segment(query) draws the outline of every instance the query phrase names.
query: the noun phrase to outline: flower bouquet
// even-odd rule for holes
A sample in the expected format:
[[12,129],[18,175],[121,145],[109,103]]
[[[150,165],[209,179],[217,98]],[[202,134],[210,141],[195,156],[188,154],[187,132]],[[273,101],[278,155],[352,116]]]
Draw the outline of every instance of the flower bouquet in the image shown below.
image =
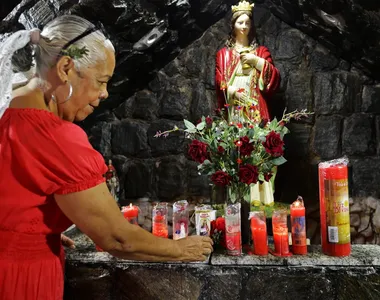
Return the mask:
[[[184,120],[185,129],[180,129],[176,126],[171,130],[156,133],[155,137],[166,136],[175,131],[182,130],[191,141],[188,151],[190,158],[199,163],[198,168],[199,174],[205,174],[209,176],[212,185],[226,189],[227,203],[234,203],[238,202],[242,204],[242,233],[249,231],[248,220],[248,215],[252,205],[259,206],[263,204],[268,206],[273,205],[273,188],[267,189],[271,191],[262,197],[253,197],[255,188],[264,184],[272,186],[271,178],[276,172],[276,167],[286,162],[284,156],[284,137],[289,131],[285,125],[292,119],[298,120],[311,114],[305,110],[295,111],[288,113],[284,112],[280,120],[275,119],[271,121],[261,120],[257,106],[243,107],[226,104],[224,109],[218,110],[215,116],[202,117],[197,124]],[[247,237],[243,237],[243,243],[247,243]]]

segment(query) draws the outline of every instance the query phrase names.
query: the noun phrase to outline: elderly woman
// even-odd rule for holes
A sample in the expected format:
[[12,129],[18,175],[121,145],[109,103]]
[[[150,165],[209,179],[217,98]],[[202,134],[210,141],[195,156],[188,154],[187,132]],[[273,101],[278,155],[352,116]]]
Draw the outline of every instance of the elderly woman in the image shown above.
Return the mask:
[[[110,41],[88,21],[76,16],[62,16],[47,24],[43,31],[21,31],[14,34],[0,47],[0,167],[1,171],[0,190],[0,299],[63,299],[63,265],[60,233],[74,223],[98,245],[116,257],[136,260],[159,261],[188,261],[203,260],[212,250],[212,241],[207,237],[194,236],[176,241],[156,237],[138,226],[132,225],[124,219],[102,178],[107,168],[101,155],[92,148],[83,130],[71,122],[85,119],[108,96],[107,84],[113,73],[115,65],[114,49]],[[11,77],[11,58],[14,51],[30,44],[35,48],[36,75],[25,85],[12,92]]]

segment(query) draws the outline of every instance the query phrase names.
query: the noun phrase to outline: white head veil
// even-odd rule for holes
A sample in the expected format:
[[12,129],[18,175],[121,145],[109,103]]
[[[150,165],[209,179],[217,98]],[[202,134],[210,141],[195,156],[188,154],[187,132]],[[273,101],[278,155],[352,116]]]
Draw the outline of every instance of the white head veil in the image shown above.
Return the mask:
[[[0,119],[9,105],[12,99],[12,85],[14,77],[11,60],[14,53],[18,50],[24,48],[29,42],[38,43],[38,39],[35,34],[34,35],[35,30],[31,31],[27,30],[22,30],[13,34],[6,39],[0,46],[0,82],[1,80],[0,89]],[[27,81],[27,77],[22,78],[22,74],[18,74],[17,81]]]

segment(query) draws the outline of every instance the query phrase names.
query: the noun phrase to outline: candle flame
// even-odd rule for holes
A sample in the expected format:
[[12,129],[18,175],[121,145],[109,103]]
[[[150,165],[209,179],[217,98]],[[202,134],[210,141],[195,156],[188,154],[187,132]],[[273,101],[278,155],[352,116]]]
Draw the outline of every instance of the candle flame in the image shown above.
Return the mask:
[[132,203],[130,203],[129,207],[132,208]]
[[296,202],[295,200],[292,204],[293,207],[303,207],[304,205],[303,198],[300,196],[298,196]]

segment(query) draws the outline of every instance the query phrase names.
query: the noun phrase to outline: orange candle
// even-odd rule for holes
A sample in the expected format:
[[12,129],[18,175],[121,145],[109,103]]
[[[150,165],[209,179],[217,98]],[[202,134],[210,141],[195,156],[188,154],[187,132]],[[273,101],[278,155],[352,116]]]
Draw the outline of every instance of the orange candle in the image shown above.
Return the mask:
[[322,249],[323,253],[333,256],[347,256],[351,254],[350,233],[349,198],[348,191],[348,174],[347,163],[344,159],[334,163],[330,162],[319,163],[319,182],[321,235]]
[[128,206],[124,206],[121,211],[126,219],[132,224],[138,225],[137,224],[139,223],[137,222],[138,216],[138,212],[139,210],[137,206],[132,205],[132,203]]
[[299,196],[296,201],[294,201],[290,207],[291,220],[292,236],[292,253],[297,254],[303,255],[307,254],[306,233],[305,213],[305,209],[302,197]]

